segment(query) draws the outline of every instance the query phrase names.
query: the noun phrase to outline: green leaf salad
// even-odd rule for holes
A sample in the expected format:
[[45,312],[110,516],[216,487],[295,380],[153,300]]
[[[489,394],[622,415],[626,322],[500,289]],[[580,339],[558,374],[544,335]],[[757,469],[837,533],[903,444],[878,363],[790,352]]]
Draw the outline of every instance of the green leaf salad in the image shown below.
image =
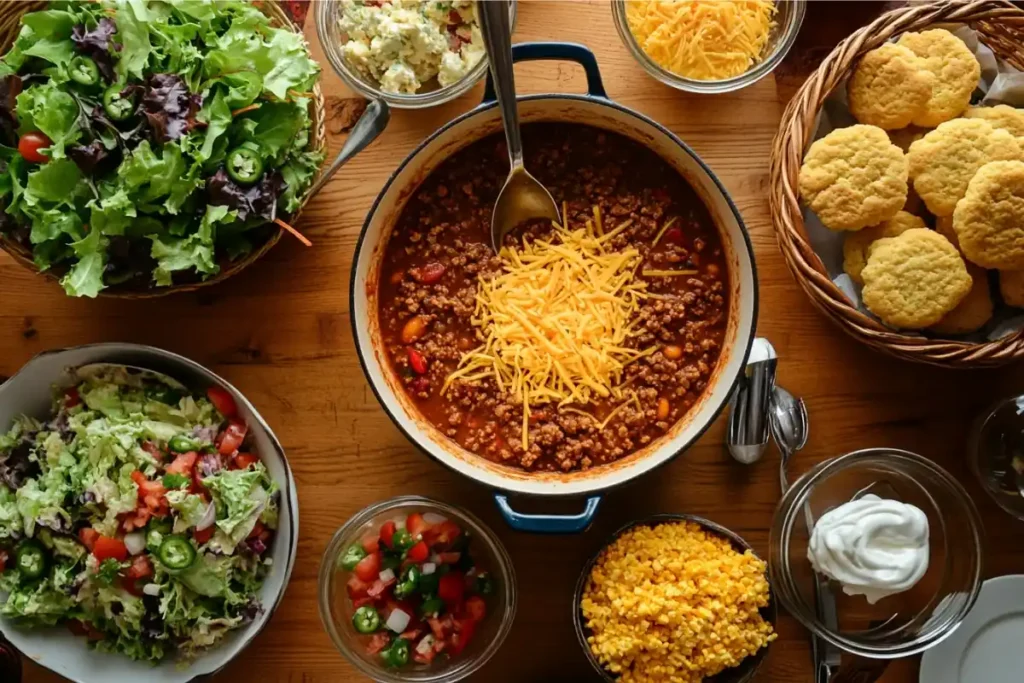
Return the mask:
[[252,621],[263,609],[257,595],[272,565],[267,552],[278,523],[278,488],[249,446],[247,430],[229,393],[215,386],[204,396],[194,396],[155,373],[133,372],[119,366],[100,366],[54,398],[53,415],[45,422],[21,416],[0,439],[0,614],[27,627],[66,625],[97,648],[155,662],[174,655],[186,662],[219,642],[227,633]]
[[25,14],[18,37],[0,65],[0,232],[30,250],[39,269],[54,269],[69,295],[93,297],[106,288],[164,286],[210,278],[228,261],[242,257],[278,230],[273,222],[296,212],[324,157],[311,149],[310,103],[319,71],[300,34],[270,26],[269,19],[251,3],[238,0],[101,0],[97,2],[52,2],[47,10]]

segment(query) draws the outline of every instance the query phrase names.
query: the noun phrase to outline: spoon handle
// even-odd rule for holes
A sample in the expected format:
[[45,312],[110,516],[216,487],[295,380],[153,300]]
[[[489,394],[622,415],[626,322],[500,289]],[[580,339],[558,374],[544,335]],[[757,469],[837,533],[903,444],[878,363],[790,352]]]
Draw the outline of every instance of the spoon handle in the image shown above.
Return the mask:
[[488,0],[476,2],[476,8],[496,93],[498,105],[502,115],[512,169],[523,165],[522,145],[517,108],[511,42],[511,26],[508,0]]
[[308,192],[307,199],[312,199],[330,180],[340,167],[361,151],[379,136],[385,130],[390,118],[390,109],[386,102],[378,99],[370,102],[366,109],[351,130],[341,150],[330,166],[323,171],[320,176]]

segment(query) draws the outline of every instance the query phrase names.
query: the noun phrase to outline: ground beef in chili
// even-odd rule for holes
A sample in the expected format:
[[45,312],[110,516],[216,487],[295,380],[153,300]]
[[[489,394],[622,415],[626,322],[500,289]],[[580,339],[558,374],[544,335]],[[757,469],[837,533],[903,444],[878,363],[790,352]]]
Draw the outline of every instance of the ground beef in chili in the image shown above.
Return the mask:
[[[458,366],[462,353],[481,344],[482,337],[471,322],[478,280],[499,272],[502,263],[489,247],[489,223],[494,202],[509,169],[503,137],[492,135],[453,154],[424,181],[403,211],[385,250],[379,284],[379,320],[390,365],[423,415],[443,433],[467,449],[493,461],[534,471],[573,471],[615,461],[656,440],[691,408],[705,389],[718,359],[728,319],[728,288],[721,239],[705,205],[690,186],[669,164],[648,149],[621,135],[581,125],[536,123],[523,126],[527,168],[548,188],[558,202],[567,201],[569,227],[581,226],[599,205],[607,232],[628,219],[633,223],[610,243],[615,250],[634,244],[645,257],[641,270],[697,270],[697,275],[647,278],[649,290],[660,296],[645,300],[639,312],[643,332],[631,339],[636,348],[658,347],[658,351],[627,366],[624,379],[638,398],[619,410],[602,431],[598,424],[619,405],[602,401],[578,407],[594,417],[558,410],[552,405],[530,406],[528,449],[521,447],[522,403],[500,391],[491,379],[474,384],[455,381],[444,396],[440,392],[447,376]],[[506,238],[509,245],[550,232],[550,225],[528,224]],[[672,216],[678,218],[652,249],[655,236]]]

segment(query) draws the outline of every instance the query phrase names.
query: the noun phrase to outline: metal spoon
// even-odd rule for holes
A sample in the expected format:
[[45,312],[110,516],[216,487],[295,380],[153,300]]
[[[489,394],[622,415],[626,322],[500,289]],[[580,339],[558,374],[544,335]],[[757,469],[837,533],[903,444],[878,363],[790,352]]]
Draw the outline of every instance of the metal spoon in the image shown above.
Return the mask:
[[[804,401],[795,397],[782,387],[776,386],[773,392],[770,415],[770,430],[780,452],[779,478],[782,494],[788,489],[787,466],[792,455],[805,446],[809,435],[808,413]],[[815,683],[828,683],[843,664],[841,651],[834,645],[812,634],[812,656],[815,669]],[[814,592],[818,617],[832,633],[838,631],[838,616],[834,597],[824,579],[815,573],[814,578]],[[815,524],[809,505],[804,504],[805,522],[809,535]]]
[[525,221],[541,218],[560,222],[559,208],[546,188],[526,171],[523,162],[522,140],[518,116],[511,45],[511,29],[508,0],[490,0],[475,3],[478,16],[506,136],[511,169],[494,207],[491,223],[491,239],[494,252],[499,252],[505,235]]
[[775,349],[766,338],[756,337],[753,342],[744,372],[739,381],[735,396],[730,405],[727,435],[727,447],[730,454],[736,461],[748,465],[758,461],[762,456],[769,440],[769,415],[778,360]]
[[375,100],[370,102],[351,130],[342,148],[330,166],[323,171],[308,192],[307,199],[311,199],[327,184],[340,167],[360,152],[382,133],[390,120],[390,108],[384,100]]

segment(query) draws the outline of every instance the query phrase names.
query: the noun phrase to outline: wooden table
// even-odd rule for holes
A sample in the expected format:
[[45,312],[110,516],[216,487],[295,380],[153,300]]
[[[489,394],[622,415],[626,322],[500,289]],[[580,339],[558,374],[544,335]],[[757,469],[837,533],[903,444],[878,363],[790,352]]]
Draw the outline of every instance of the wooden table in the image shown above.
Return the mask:
[[[498,531],[515,561],[521,598],[515,625],[501,652],[472,680],[491,683],[595,680],[576,642],[569,617],[572,588],[582,565],[614,528],[631,519],[657,512],[689,512],[706,516],[744,535],[762,555],[767,552],[769,527],[778,497],[775,452],[751,468],[735,464],[724,451],[724,418],[686,455],[652,476],[608,494],[594,528],[577,537],[538,537],[511,533],[499,518],[487,491],[420,455],[389,421],[370,392],[357,361],[349,325],[348,276],[355,242],[366,211],[389,173],[421,139],[480,100],[481,86],[455,103],[422,112],[396,112],[385,136],[341,172],[304,213],[300,226],[316,245],[308,250],[287,237],[264,260],[227,283],[208,291],[149,302],[74,299],[0,256],[0,374],[10,375],[35,354],[51,348],[101,341],[127,341],[157,345],[189,356],[228,378],[255,403],[283,442],[297,479],[301,509],[301,534],[297,563],[285,600],[265,632],[217,680],[251,680],[263,683],[333,683],[362,680],[331,645],[317,614],[316,583],[319,560],[333,531],[364,505],[400,494],[424,494],[468,507]],[[994,397],[1022,387],[1021,371],[951,372],[901,362],[873,353],[845,336],[812,307],[783,264],[770,223],[767,196],[769,150],[783,107],[808,71],[834,43],[880,10],[878,6],[813,3],[798,46],[777,74],[740,93],[713,97],[689,96],[655,83],[627,53],[614,30],[608,2],[521,2],[516,40],[576,40],[595,50],[610,97],[660,121],[689,143],[714,169],[736,201],[754,240],[760,278],[761,314],[758,333],[769,338],[780,353],[779,382],[808,401],[812,426],[809,444],[794,461],[797,469],[857,448],[886,445],[928,454],[965,482],[984,514],[988,534],[986,576],[1024,572],[1023,529],[991,504],[964,467],[968,422]],[[812,680],[807,633],[785,615],[758,680],[782,683]],[[545,63],[517,66],[520,92],[583,92],[583,72],[573,64]],[[323,83],[338,114],[329,126],[342,128],[351,95],[327,68]],[[894,683],[917,681],[916,660],[894,663],[882,680]],[[30,663],[25,666],[28,683],[55,682],[59,678]],[[318,59],[321,55],[310,16],[306,29]],[[342,139],[332,135],[333,151]]]

